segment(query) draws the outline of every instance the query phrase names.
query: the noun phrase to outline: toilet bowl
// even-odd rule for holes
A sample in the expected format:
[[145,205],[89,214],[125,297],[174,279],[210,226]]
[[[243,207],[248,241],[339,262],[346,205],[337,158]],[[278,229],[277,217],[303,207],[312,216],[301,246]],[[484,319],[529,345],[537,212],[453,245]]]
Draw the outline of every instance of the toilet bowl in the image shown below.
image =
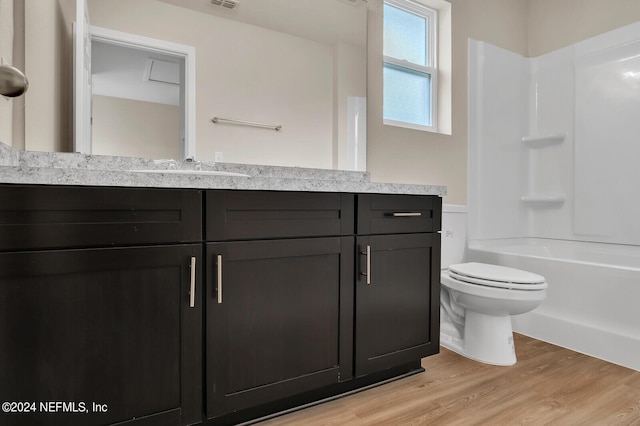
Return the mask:
[[441,271],[441,345],[462,355],[481,362],[496,365],[512,365],[516,363],[516,359],[511,322],[511,315],[519,315],[533,310],[545,299],[547,284],[544,277],[530,272],[502,266],[471,262],[451,265]]

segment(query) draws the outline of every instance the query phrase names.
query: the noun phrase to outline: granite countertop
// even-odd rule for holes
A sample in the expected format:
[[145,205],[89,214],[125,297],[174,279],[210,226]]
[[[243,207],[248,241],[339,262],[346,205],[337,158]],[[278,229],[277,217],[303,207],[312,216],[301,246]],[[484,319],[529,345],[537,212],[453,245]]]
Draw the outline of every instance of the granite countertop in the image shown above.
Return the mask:
[[370,182],[370,173],[350,171],[223,163],[179,162],[171,160],[155,160],[139,158],[87,155],[72,153],[57,153],[17,151],[0,142],[0,183],[103,186],[176,188],[257,190],[372,193],[435,195],[446,196],[446,186]]

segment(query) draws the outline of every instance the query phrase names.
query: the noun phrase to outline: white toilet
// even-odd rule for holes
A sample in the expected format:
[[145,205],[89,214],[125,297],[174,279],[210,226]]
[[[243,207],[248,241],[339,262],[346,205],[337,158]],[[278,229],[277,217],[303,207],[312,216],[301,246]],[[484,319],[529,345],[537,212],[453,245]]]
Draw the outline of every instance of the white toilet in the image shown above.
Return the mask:
[[516,363],[516,359],[511,322],[511,316],[526,313],[536,308],[545,299],[547,284],[544,277],[533,273],[512,268],[473,262],[463,263],[466,241],[466,206],[443,205],[441,283],[441,326],[440,341],[441,345],[462,355],[481,362],[496,365],[512,365]]

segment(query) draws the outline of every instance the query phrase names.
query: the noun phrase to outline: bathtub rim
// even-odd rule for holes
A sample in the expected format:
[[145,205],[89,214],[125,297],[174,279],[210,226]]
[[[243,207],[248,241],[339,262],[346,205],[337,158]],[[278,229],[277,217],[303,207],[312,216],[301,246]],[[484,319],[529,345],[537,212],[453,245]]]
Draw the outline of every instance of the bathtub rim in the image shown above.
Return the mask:
[[[473,251],[487,252],[555,261],[560,262],[565,262],[619,269],[636,272],[640,272],[640,246],[597,242],[531,237],[524,237],[520,238],[486,239],[468,240],[466,250]],[[607,255],[616,254],[623,254],[638,260],[637,266],[625,264],[601,262],[574,258],[570,258],[566,256],[555,256],[551,254],[544,255],[540,253],[520,252],[512,248],[517,247],[545,247],[544,243],[561,245],[565,247],[571,245],[591,249],[597,248],[606,251]]]

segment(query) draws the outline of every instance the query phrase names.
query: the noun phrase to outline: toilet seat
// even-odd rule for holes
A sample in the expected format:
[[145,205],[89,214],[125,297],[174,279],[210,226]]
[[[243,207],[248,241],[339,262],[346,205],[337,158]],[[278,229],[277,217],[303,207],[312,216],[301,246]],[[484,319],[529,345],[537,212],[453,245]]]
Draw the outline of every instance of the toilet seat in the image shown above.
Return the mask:
[[457,264],[449,266],[449,276],[453,279],[463,282],[491,287],[518,290],[540,290],[548,287],[544,277],[537,274],[509,267],[471,262],[469,263]]

